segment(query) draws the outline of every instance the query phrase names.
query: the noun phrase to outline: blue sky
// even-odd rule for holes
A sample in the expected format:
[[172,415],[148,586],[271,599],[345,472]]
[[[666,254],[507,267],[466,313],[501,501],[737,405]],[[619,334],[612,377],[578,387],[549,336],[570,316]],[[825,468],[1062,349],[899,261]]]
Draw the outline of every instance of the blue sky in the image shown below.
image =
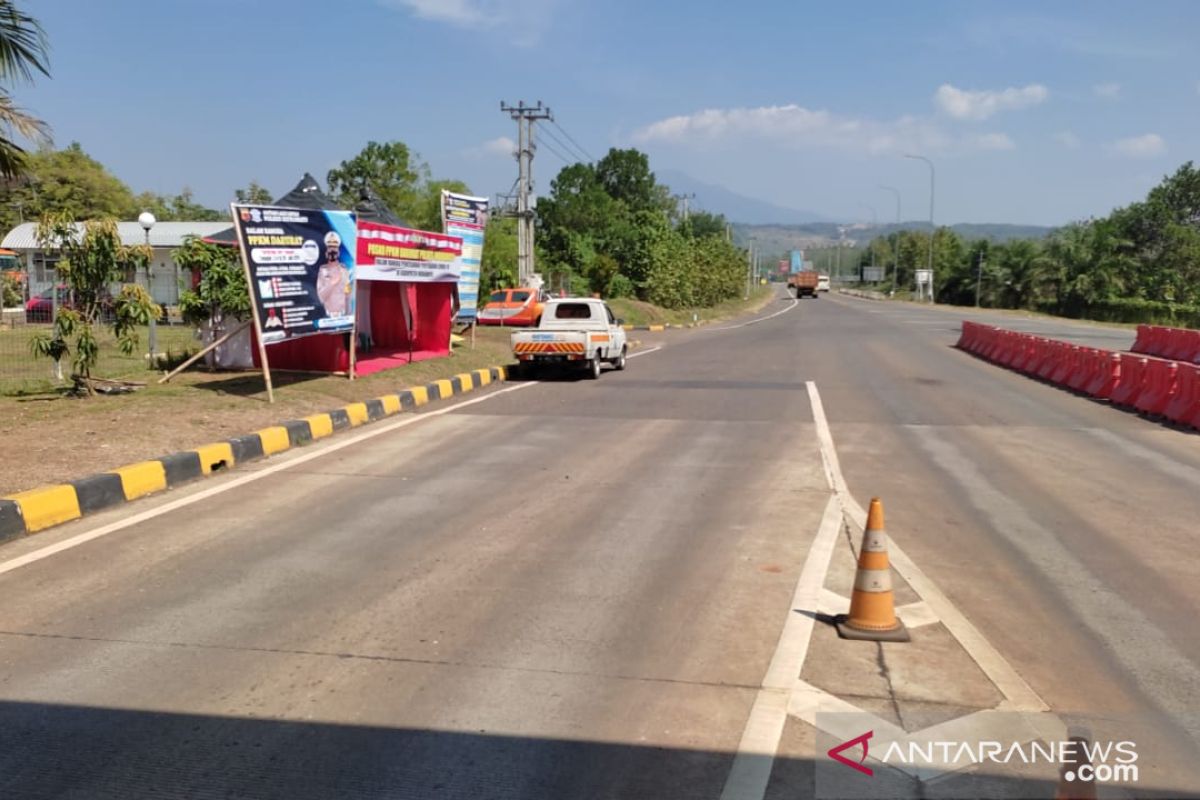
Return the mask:
[[[60,146],[76,140],[135,189],[174,193],[186,184],[208,205],[221,205],[252,178],[281,193],[308,170],[323,181],[327,170],[371,140],[403,140],[429,162],[436,177],[460,178],[482,195],[509,190],[517,170],[509,152],[516,125],[498,109],[501,101],[544,101],[560,124],[589,155],[598,156],[612,146],[637,146],[650,154],[653,167],[678,170],[747,195],[843,220],[893,219],[896,202],[878,184],[900,188],[906,220],[928,214],[928,169],[902,154],[918,151],[937,163],[937,222],[1064,223],[1131,202],[1185,161],[1200,158],[1200,3],[841,3],[597,0],[212,0],[130,1],[26,0],[19,5],[41,20],[50,38],[53,78],[15,89],[18,102],[51,123]],[[539,191],[546,191],[568,148],[549,139],[534,162]]]

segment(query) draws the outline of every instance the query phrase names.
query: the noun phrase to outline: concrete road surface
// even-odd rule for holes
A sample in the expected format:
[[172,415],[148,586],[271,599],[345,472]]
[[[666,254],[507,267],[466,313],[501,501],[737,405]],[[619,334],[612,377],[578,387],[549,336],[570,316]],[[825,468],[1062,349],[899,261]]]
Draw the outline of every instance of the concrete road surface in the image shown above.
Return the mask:
[[[0,548],[0,798],[254,797],[293,798],[712,798],[721,797],[739,750],[766,765],[762,789],[773,797],[813,797],[813,764],[828,759],[794,717],[776,737],[778,757],[746,751],[747,724],[793,608],[795,592],[831,495],[807,383],[815,383],[850,493],[886,498],[889,533],[1051,709],[1153,730],[1156,749],[1142,751],[1142,795],[1174,796],[1192,787],[1183,768],[1200,735],[1199,557],[1200,440],[992,366],[952,349],[959,318],[948,312],[828,296],[816,301],[779,300],[759,323],[640,335],[649,351],[596,381],[562,378],[495,388],[463,404],[385,423]],[[1117,347],[1133,339],[1126,331],[1038,321],[1036,325]],[[951,688],[963,676],[962,658],[916,649]],[[812,664],[834,663],[837,645],[814,638]],[[1054,785],[1032,778],[1009,787],[1049,797]]]

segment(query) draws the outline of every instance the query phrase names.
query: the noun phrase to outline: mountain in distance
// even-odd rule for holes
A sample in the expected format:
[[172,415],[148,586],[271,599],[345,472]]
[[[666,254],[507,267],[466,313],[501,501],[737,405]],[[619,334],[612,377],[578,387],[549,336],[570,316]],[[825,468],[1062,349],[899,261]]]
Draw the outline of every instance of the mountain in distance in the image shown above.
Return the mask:
[[657,170],[656,175],[658,182],[668,186],[674,195],[696,195],[691,202],[692,208],[724,216],[728,220],[736,223],[794,225],[824,221],[825,217],[815,212],[789,208],[739,194],[722,186],[706,183],[677,170]]
[[[884,236],[903,230],[929,230],[929,221],[908,221],[908,222],[873,225],[862,223],[843,224],[822,222],[793,225],[771,224],[734,224],[733,229],[733,241],[740,246],[747,246],[751,241],[763,253],[781,254],[791,250],[834,247],[839,239],[839,227],[844,231],[846,247],[865,247],[866,243],[875,237]],[[1042,239],[1057,229],[1051,226],[1022,225],[1001,223],[962,223],[947,226],[966,241],[986,239],[996,243],[1017,239]]]

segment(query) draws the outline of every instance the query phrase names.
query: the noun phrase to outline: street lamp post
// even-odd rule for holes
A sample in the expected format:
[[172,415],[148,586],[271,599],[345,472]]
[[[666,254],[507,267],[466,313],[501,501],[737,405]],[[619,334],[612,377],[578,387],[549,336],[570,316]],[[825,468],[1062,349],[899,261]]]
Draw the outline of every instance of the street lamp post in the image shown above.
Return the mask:
[[[877,188],[891,192],[895,195],[896,203],[896,223],[898,227],[901,223],[901,196],[899,190],[893,187],[881,185]],[[893,280],[892,293],[894,294],[897,287],[898,261],[898,251],[892,254],[894,259],[893,270]]]
[[906,158],[924,161],[929,166],[930,174],[930,210],[929,215],[930,229],[930,237],[928,263],[930,294],[930,302],[936,302],[934,295],[933,254],[934,243],[933,239],[935,231],[934,224],[935,171],[933,161],[923,156],[911,154],[905,154]]
[[[157,221],[154,215],[148,211],[139,214],[138,221],[145,233],[145,241],[149,255],[146,267],[147,291],[152,296],[152,270],[153,252],[150,248],[150,231]],[[152,314],[149,321],[148,341],[150,366],[154,368],[157,349],[156,315]]]

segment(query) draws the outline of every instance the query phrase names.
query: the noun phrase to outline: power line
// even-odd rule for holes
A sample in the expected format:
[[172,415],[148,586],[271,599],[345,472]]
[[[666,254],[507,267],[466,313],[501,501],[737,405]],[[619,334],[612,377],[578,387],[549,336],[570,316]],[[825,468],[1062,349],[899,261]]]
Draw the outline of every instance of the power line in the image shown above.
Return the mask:
[[561,132],[576,148],[580,152],[585,156],[589,162],[594,162],[596,159],[591,156],[586,149],[582,148],[566,130],[555,120],[551,119],[551,124]]
[[573,161],[586,161],[586,157],[580,155],[572,150],[572,148],[555,135],[552,130],[546,127],[542,127],[542,132],[555,142],[572,157]]
[[547,148],[550,152],[560,159],[565,165],[570,166],[575,163],[574,159],[569,158],[563,155],[547,140],[543,139],[540,144],[540,146]]

